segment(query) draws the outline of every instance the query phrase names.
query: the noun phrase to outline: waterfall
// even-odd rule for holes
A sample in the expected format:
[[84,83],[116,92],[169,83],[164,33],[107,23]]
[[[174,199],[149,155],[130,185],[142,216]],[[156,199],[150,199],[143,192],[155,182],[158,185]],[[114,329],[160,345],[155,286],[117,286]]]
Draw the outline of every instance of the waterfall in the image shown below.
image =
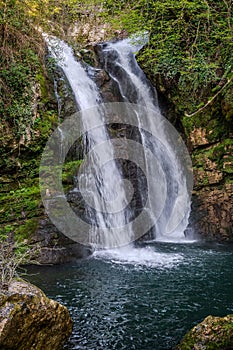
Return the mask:
[[[178,240],[184,237],[184,231],[187,226],[190,208],[189,186],[186,182],[185,172],[179,158],[183,149],[174,149],[174,144],[177,144],[176,136],[167,125],[159,110],[156,91],[137,64],[135,54],[142,46],[141,42],[127,39],[113,43],[106,43],[99,46],[102,65],[117,86],[123,100],[130,109],[130,103],[144,107],[143,117],[140,113],[140,108],[132,107],[133,111],[137,121],[136,125],[140,135],[140,142],[142,146],[145,177],[154,175],[154,180],[147,183],[147,192],[143,187],[142,182],[138,181],[138,189],[143,202],[147,203],[144,208],[149,220],[154,223],[154,239],[159,240]],[[116,151],[114,142],[110,138],[106,124],[108,109],[103,100],[89,68],[81,63],[76,59],[72,49],[63,41],[53,37],[45,36],[51,54],[56,60],[58,66],[62,69],[73,92],[74,98],[81,117],[81,125],[83,138],[84,150],[86,160],[79,174],[78,187],[73,190],[81,192],[86,204],[86,217],[90,225],[88,242],[95,248],[111,248],[120,247],[132,242],[139,236],[135,234],[132,218],[132,209],[128,204],[130,195],[126,189],[127,183],[124,178],[122,170],[116,159]],[[155,163],[151,157],[151,153],[156,159]],[[106,143],[108,147],[98,147]],[[144,200],[149,192],[148,201]],[[118,142],[124,144],[123,139]],[[63,132],[60,127],[59,133]]]
[[[47,41],[49,45],[51,54],[56,59],[57,63],[63,71],[71,87],[77,106],[82,116],[82,128],[89,131],[83,136],[84,149],[89,158],[87,164],[83,166],[79,176],[79,184],[82,194],[86,201],[86,215],[91,224],[89,241],[93,247],[100,247],[109,248],[122,246],[127,244],[133,240],[133,233],[130,225],[126,235],[121,233],[121,228],[127,224],[129,214],[126,209],[127,201],[121,174],[114,159],[114,149],[112,144],[108,141],[108,146],[101,150],[96,148],[99,144],[109,140],[109,136],[104,121],[104,116],[105,112],[102,100],[98,89],[85,68],[75,57],[72,49],[63,41],[53,37],[48,37]],[[89,110],[92,118],[85,118],[85,111],[96,105],[95,111]],[[94,126],[102,124],[102,128]],[[105,164],[106,159],[112,160]]]
[[[140,116],[138,116],[138,126],[140,133],[142,142],[145,152],[145,158],[147,173],[153,173],[153,164],[148,160],[147,151],[149,149],[155,154],[166,176],[167,192],[166,200],[163,211],[158,219],[153,218],[153,212],[149,212],[155,223],[154,230],[154,234],[157,240],[176,240],[184,237],[184,232],[188,224],[188,220],[191,206],[189,191],[189,184],[186,183],[185,175],[180,162],[179,151],[174,149],[171,140],[174,132],[170,130],[166,130],[166,126],[158,128],[164,120],[160,112],[158,104],[156,91],[138,65],[134,55],[145,45],[146,35],[142,37],[131,39],[129,38],[112,43],[106,43],[101,45],[102,59],[104,67],[110,76],[118,85],[122,97],[125,102],[136,103],[144,106],[148,111],[144,116],[143,125],[146,126],[146,130],[150,130],[153,137],[141,127],[141,123]],[[150,191],[155,194],[157,193],[157,188],[163,187],[162,177],[155,178]],[[162,139],[162,143],[157,141]],[[176,140],[175,145],[177,146]]]

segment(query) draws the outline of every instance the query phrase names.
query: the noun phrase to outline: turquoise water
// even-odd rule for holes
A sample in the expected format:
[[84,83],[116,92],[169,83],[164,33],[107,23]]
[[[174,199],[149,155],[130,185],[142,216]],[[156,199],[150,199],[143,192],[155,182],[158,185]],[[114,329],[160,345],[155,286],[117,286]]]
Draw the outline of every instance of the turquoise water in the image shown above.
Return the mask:
[[198,243],[181,244],[167,243],[152,243],[136,249],[130,249],[120,252],[115,251],[94,256],[71,265],[48,267],[34,267],[29,269],[29,273],[37,273],[28,277],[30,281],[36,284],[44,290],[48,296],[62,303],[68,307],[74,321],[74,329],[72,337],[63,349],[102,350],[124,349],[131,350],[151,350],[170,349],[175,346],[186,332],[190,328],[209,314],[221,316],[233,312],[233,248],[222,245],[206,245]]

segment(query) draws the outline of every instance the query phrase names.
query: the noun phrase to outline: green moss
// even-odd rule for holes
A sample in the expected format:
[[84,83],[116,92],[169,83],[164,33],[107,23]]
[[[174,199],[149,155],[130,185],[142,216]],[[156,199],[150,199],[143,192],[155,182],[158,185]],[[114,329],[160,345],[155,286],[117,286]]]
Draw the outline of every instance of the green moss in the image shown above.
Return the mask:
[[[217,169],[223,172],[232,172],[233,156],[232,158],[233,144],[233,140],[229,138],[226,139],[212,146],[205,149],[197,149],[193,151],[192,155],[192,159],[194,168],[203,168],[205,169],[209,167],[205,164],[209,158],[210,161],[215,163],[217,167]],[[226,163],[229,163],[227,167]]]
[[207,138],[210,143],[220,140],[225,136],[226,136],[228,132],[227,127],[223,122],[221,119],[213,119],[209,121],[206,127],[207,133]]
[[81,56],[83,61],[89,65],[92,66],[96,66],[97,60],[95,53],[93,50],[81,49],[79,52],[79,53]]
[[16,239],[18,242],[22,242],[25,239],[30,239],[36,231],[38,227],[38,218],[32,218],[34,219],[29,219],[25,221],[27,222],[22,223],[18,226],[14,232],[15,241]]
[[9,234],[14,232],[16,225],[14,222],[13,224],[3,225],[5,226],[0,226],[0,238],[2,239],[3,237],[7,237]]
[[41,204],[40,192],[38,183],[29,185],[31,184],[24,183],[14,189],[12,189],[8,192],[2,192],[0,195],[0,202],[1,206],[0,215],[0,226],[9,223],[7,222],[19,221],[24,219],[36,217],[40,216],[43,212],[43,208],[39,205]]
[[206,174],[202,181],[202,185],[205,186],[207,186],[209,184],[209,180],[207,175]]
[[203,349],[208,350],[218,350],[228,349],[232,348],[233,334],[233,315],[229,315],[224,318],[209,316],[201,323],[188,332],[183,339],[180,345],[177,346],[176,350],[191,350],[195,349],[199,350]]
[[47,84],[46,79],[42,68],[36,75],[35,77],[36,83],[37,81],[40,85],[40,89],[41,93],[42,103],[44,103],[48,102],[49,93],[48,92]]
[[14,234],[15,239],[19,242],[23,242],[25,239],[29,239],[35,232],[38,226],[39,218],[44,215],[44,210],[41,201],[40,193],[39,184],[37,179],[32,180],[28,180],[20,184],[16,183],[12,184],[7,183],[2,187],[0,195],[0,231],[2,235]]
[[40,146],[41,148],[41,143],[43,143],[43,147],[45,141],[49,136],[51,134],[51,130],[55,129],[58,123],[58,116],[56,111],[52,110],[47,110],[49,111],[40,112],[34,124],[34,129],[39,131],[40,135],[42,138],[42,140],[40,140]]
[[231,158],[230,164],[226,165],[223,170],[225,174],[226,173],[229,174],[233,174],[233,159],[231,156],[230,160]]
[[83,161],[84,160],[75,160],[73,161],[69,161],[65,163],[64,163],[62,171],[62,180],[64,184],[73,184],[73,180],[75,175],[77,175],[78,171],[79,168]]

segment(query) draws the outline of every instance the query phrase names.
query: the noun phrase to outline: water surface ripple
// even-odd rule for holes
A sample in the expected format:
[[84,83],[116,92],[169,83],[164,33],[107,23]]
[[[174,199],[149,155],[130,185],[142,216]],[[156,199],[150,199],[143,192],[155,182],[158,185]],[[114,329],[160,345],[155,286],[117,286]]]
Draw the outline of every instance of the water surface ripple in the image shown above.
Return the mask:
[[62,303],[67,306],[74,321],[74,329],[72,337],[63,349],[102,350],[154,350],[171,349],[194,324],[200,321],[209,314],[221,316],[233,312],[233,248],[222,245],[206,245],[198,243],[186,244],[162,243],[153,243],[137,249],[133,249],[129,258],[118,252],[105,253],[97,254],[93,257],[80,261],[75,264],[50,267],[32,267],[27,270],[35,275],[30,275],[28,279],[43,289],[48,296]]

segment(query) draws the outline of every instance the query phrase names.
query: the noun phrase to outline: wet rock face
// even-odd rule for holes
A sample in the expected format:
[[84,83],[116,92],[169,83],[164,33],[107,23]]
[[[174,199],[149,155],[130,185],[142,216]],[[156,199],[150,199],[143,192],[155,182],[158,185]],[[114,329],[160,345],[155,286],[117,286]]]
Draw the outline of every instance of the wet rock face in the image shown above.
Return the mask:
[[51,222],[46,216],[39,222],[37,230],[34,234],[30,242],[32,244],[39,244],[40,249],[39,250],[38,258],[37,259],[40,264],[47,265],[53,265],[67,263],[76,261],[76,260],[89,255],[91,250],[87,247],[85,247],[78,243],[73,241],[61,233]]
[[191,222],[190,224],[194,231],[199,233],[201,236],[207,240],[216,241],[226,241],[233,242],[233,184],[226,184],[220,188],[204,188],[196,193],[193,197],[193,209],[191,215]]
[[212,144],[207,139],[207,133],[202,129],[195,128],[191,134],[192,154],[194,178],[194,194],[192,200],[192,207],[193,209],[191,213],[190,224],[194,231],[199,233],[205,239],[209,241],[226,241],[233,242],[233,184],[232,180],[233,168],[233,160],[232,156],[233,148],[233,144],[231,136]]
[[13,281],[9,287],[8,291],[1,294],[0,301],[0,349],[9,350],[60,350],[71,334],[72,330],[72,321],[66,307],[52,300],[48,299],[42,291],[36,287],[23,281]]
[[72,115],[77,112],[77,108],[76,106],[74,97],[71,89],[67,82],[66,78],[62,70],[58,68],[55,69],[53,73],[54,83],[54,88],[56,96],[57,102],[58,116],[61,120],[60,121]]
[[215,349],[224,350],[228,350],[233,349],[233,315],[229,315],[225,317],[220,317],[208,316],[200,323],[187,333],[181,342],[176,348],[176,350],[193,350],[191,349],[200,350],[211,350]]
[[[232,85],[221,94],[206,108],[193,116],[187,116],[187,111],[192,111],[198,95],[201,101],[208,101],[209,97],[213,95],[212,90],[212,85],[208,86],[199,86],[198,93],[194,94],[190,93],[189,84],[181,86],[179,73],[173,79],[163,74],[155,74],[142,58],[143,49],[138,55],[140,59],[142,68],[147,75],[156,87],[158,94],[158,98],[162,112],[177,129],[182,136],[186,143],[193,161],[194,181],[194,194],[192,200],[192,209],[190,223],[191,230],[208,240],[227,241],[233,241],[233,208],[232,195],[233,173],[233,139],[232,108],[229,103],[229,98],[232,94]],[[216,86],[219,84],[216,80]]]

